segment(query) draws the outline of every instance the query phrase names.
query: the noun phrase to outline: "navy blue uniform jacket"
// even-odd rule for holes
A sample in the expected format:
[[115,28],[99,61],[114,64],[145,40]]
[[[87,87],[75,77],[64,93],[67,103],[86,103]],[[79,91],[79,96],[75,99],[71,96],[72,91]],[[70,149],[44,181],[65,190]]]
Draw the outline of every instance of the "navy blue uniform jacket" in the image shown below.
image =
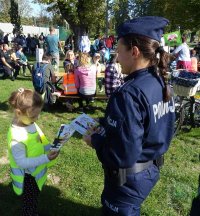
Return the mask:
[[124,84],[113,93],[109,100],[104,117],[101,122],[102,126],[106,129],[104,137],[99,134],[93,134],[91,141],[99,159],[103,165],[112,169],[121,168],[129,168],[139,161],[145,161],[154,160],[163,154],[168,150],[173,134],[174,127],[175,111],[174,101],[173,98],[168,102],[163,102],[163,82],[161,78],[155,75],[154,66],[146,69],[142,69],[130,74],[126,79]]

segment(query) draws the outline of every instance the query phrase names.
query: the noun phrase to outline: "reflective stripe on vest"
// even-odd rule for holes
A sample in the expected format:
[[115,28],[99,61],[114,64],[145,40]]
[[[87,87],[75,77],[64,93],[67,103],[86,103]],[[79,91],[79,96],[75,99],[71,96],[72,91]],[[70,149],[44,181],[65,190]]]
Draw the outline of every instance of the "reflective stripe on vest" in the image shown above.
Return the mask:
[[23,187],[23,184],[16,181],[12,181],[12,184],[16,187],[20,189],[24,188]]
[[11,168],[11,172],[13,175],[20,176],[24,176],[24,171],[22,169],[18,168]]
[[63,80],[64,94],[76,94],[78,93],[77,89],[75,85],[75,77],[73,73],[68,73],[63,76]]
[[17,195],[21,195],[23,190],[23,184],[15,181],[12,181],[12,185],[14,190]]
[[35,172],[36,168],[29,168],[27,169],[29,173],[31,173]]
[[47,171],[47,170],[46,166],[44,169],[40,171],[37,175],[34,175],[34,176],[37,181],[45,175]]

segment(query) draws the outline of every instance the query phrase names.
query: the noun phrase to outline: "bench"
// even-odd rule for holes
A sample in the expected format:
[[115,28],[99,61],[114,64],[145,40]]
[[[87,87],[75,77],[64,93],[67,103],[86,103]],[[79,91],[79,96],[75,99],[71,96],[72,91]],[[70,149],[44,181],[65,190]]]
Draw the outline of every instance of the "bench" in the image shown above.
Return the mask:
[[[60,92],[54,92],[53,95],[55,103],[57,101],[59,101],[64,102],[68,100],[69,99],[78,99],[80,98],[79,95],[67,95],[63,94]],[[93,98],[96,100],[108,100],[108,97],[104,94],[96,94]]]
[[[57,96],[57,99],[61,101],[64,101],[68,99],[79,99],[80,98],[79,95],[66,95],[62,94],[59,96]],[[93,97],[94,99],[101,100],[108,100],[108,97],[105,95],[101,94],[97,94],[97,95]]]
[[[53,103],[59,102],[64,103],[67,108],[70,111],[72,111],[76,108],[73,105],[70,100],[78,100],[80,98],[79,95],[65,95],[60,92],[54,92],[53,94],[52,92],[53,98]],[[97,94],[97,95],[93,97],[95,101],[99,100],[103,100],[107,101],[108,99],[109,98],[105,95],[101,94]],[[97,105],[96,108],[98,107]]]

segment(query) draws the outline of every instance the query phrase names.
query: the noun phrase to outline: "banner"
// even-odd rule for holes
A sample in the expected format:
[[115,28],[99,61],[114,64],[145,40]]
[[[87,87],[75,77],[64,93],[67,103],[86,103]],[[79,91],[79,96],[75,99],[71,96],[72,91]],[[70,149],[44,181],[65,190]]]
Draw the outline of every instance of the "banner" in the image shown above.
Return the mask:
[[165,45],[171,46],[175,46],[175,45],[177,46],[181,44],[182,42],[181,35],[180,31],[176,31],[174,32],[169,33],[165,34],[164,33]]
[[71,33],[68,29],[65,28],[67,27],[59,27],[59,39],[60,41],[64,41],[68,38]]

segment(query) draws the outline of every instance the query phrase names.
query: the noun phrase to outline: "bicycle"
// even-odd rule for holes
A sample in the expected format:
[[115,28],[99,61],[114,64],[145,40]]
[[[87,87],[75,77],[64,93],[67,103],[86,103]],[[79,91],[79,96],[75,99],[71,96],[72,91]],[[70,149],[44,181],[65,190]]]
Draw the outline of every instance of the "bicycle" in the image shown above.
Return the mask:
[[192,128],[200,127],[200,100],[195,98],[195,96],[188,97],[178,96],[176,97],[179,98],[179,101],[176,101],[175,104],[175,110],[176,118],[175,125],[174,136],[178,134],[179,131],[189,132]]
[[177,96],[175,98],[175,110],[176,118],[175,122],[174,137],[179,131],[183,130],[181,131],[189,132],[192,128],[199,127],[200,127],[200,99],[195,96],[197,91],[199,91],[200,89],[199,87],[200,85],[199,75],[195,75],[197,78],[196,77],[192,77],[192,79],[190,79],[186,76],[187,77],[183,76],[184,74],[189,73],[188,75],[189,77],[194,76],[194,75],[190,74],[190,72],[186,72],[182,70],[179,71],[175,70],[174,73],[172,71],[172,78],[171,80],[174,91]]

